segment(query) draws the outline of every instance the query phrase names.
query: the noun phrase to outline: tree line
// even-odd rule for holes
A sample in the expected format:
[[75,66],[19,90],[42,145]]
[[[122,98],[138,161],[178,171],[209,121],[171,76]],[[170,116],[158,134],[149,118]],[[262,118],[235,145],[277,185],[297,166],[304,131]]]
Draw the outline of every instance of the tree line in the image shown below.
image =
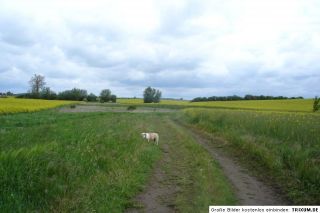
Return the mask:
[[103,102],[116,102],[117,98],[117,96],[113,94],[112,93],[110,89],[104,89],[100,92],[100,96],[96,96],[96,95],[92,93],[88,94],[87,90],[84,89],[74,88],[70,90],[67,90],[57,93],[50,89],[50,87],[45,87],[46,83],[45,81],[45,77],[40,75],[35,74],[30,80],[29,82],[30,86],[30,90],[27,93],[21,94],[16,95],[17,98],[31,98],[35,99],[58,100],[66,100],[85,101],[94,102],[98,101]]
[[[104,89],[100,92],[100,96],[96,96],[96,95],[92,93],[88,94],[87,90],[84,89],[74,88],[70,90],[66,90],[58,93],[54,92],[50,87],[46,87],[45,77],[41,75],[34,74],[29,81],[30,89],[27,93],[19,94],[15,95],[18,98],[47,99],[45,100],[68,100],[83,101],[94,102],[98,101],[103,102],[116,102],[117,96],[113,94],[110,89]],[[156,89],[149,86],[144,90],[143,95],[144,99],[144,103],[159,103],[162,95],[161,91]],[[12,95],[14,94],[10,92],[2,94],[1,92],[0,95]]]
[[[88,90],[75,88],[57,93],[50,89],[50,87],[46,87],[45,77],[40,75],[34,74],[29,82],[30,86],[30,90],[26,93],[14,95],[12,92],[0,92],[0,98],[5,98],[8,96],[14,96],[18,98],[32,98],[36,99],[59,100],[68,100],[83,101],[94,102],[98,101],[103,102],[116,102],[117,96],[113,94],[110,89],[104,89],[100,92],[100,96],[96,96],[96,95],[92,93],[88,94],[87,91]],[[297,97],[273,96],[266,96],[262,95],[258,96],[248,94],[243,97],[235,95],[231,96],[221,96],[201,97],[197,97],[191,100],[191,102],[218,101],[225,101],[248,100],[271,100],[294,99],[304,99],[301,96]],[[144,103],[159,103],[161,99],[162,93],[161,91],[156,89],[149,86],[144,90],[143,95]],[[313,108],[313,112],[319,111],[320,107],[320,99],[317,95],[314,99]]]
[[6,92],[0,92],[0,97],[3,98],[7,97],[8,96],[13,96],[14,94],[12,92],[8,91]]
[[258,96],[254,95],[250,95],[248,94],[243,97],[235,95],[231,96],[220,96],[202,97],[197,97],[191,100],[191,102],[195,102],[214,101],[227,101],[246,100],[274,100],[291,99],[302,99],[304,98],[300,96],[298,97],[294,97],[276,96],[266,96],[262,95]]

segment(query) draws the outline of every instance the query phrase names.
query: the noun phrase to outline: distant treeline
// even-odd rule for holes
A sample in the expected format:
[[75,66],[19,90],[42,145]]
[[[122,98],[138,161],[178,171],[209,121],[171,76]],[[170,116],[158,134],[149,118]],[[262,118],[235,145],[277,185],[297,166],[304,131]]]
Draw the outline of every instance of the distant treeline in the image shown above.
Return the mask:
[[276,96],[266,96],[262,95],[258,96],[252,95],[246,95],[243,97],[235,95],[231,96],[220,96],[202,97],[197,97],[191,100],[191,102],[196,102],[215,101],[227,101],[246,100],[273,100],[292,99],[302,99],[304,98],[300,96],[298,97],[294,97]]
[[11,96],[15,95],[11,92],[10,91],[6,92],[0,92],[0,98],[6,98],[7,96]]
[[29,98],[36,99],[57,100],[66,100],[85,101],[94,102],[98,101],[103,102],[116,102],[116,95],[111,94],[111,91],[108,89],[102,90],[99,97],[92,93],[88,94],[86,90],[82,89],[74,88],[70,90],[66,90],[59,93],[56,93],[49,88],[48,87],[43,89],[38,93],[31,92],[14,95],[18,98]]
[[15,94],[16,98],[30,98],[35,99],[58,100],[67,100],[84,101],[97,102],[95,101],[106,102],[116,102],[116,98],[117,99],[116,95],[112,94],[110,89],[103,89],[100,94],[100,96],[96,96],[96,95],[92,93],[88,94],[86,89],[82,89],[74,88],[70,90],[67,90],[57,93],[50,89],[50,87],[45,87],[46,83],[45,81],[45,77],[40,75],[34,74],[30,80],[29,82],[30,86],[30,90],[26,93],[19,94]]

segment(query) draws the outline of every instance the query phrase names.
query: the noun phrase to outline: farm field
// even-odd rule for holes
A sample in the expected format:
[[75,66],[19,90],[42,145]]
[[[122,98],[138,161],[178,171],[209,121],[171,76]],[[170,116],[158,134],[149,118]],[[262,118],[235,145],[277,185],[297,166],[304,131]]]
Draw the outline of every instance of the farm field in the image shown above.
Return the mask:
[[293,203],[300,204],[320,204],[320,198],[320,118],[319,114],[305,113],[262,112],[260,111],[236,110],[216,109],[198,109],[185,109],[183,119],[188,123],[215,137],[222,137],[227,142],[222,146],[228,147],[247,162],[255,162],[254,166],[258,166],[263,177],[267,174],[271,174],[276,182],[280,183],[288,196]]
[[[79,103],[76,108],[66,107],[35,112],[0,115],[0,189],[0,211],[57,211],[61,212],[76,211],[122,212],[128,209],[143,208],[142,201],[134,198],[150,188],[159,188],[169,194],[162,200],[157,201],[159,206],[168,206],[178,212],[206,212],[209,205],[225,205],[242,204],[229,180],[219,162],[191,135],[190,130],[200,130],[202,135],[210,136],[213,149],[220,149],[234,156],[260,178],[266,181],[273,181],[275,186],[280,188],[292,204],[320,204],[320,169],[319,165],[320,135],[320,113],[254,110],[189,107],[178,110],[177,105],[166,103],[161,105],[136,103],[137,109],[130,111],[126,110],[129,103],[121,104]],[[140,132],[160,132],[160,147],[141,139]],[[152,185],[148,185],[151,180],[159,178],[163,178]],[[182,128],[177,123],[183,124],[187,128]],[[150,111],[149,106],[155,107]]]
[[4,114],[22,112],[30,112],[42,110],[56,107],[73,103],[78,103],[75,101],[70,101],[54,100],[50,100],[30,99],[21,99],[10,97],[8,98],[0,98],[0,114]]
[[[220,108],[224,108],[247,109],[264,110],[281,111],[304,112],[312,112],[312,108],[313,100],[311,99],[289,99],[285,100],[260,100],[238,101],[221,101],[199,102],[194,102],[179,100],[162,100],[159,105],[169,106],[192,107],[199,107]],[[118,99],[118,102],[124,104],[134,104],[139,105],[143,104],[143,99]],[[152,104],[146,104],[144,105],[152,106],[157,104],[150,103]]]
[[192,1],[188,0],[170,1],[74,1],[0,0],[0,172],[0,213],[55,213],[59,212],[110,213],[203,213],[287,213],[320,212],[320,74],[319,70],[320,42],[320,0],[248,1]]
[[[201,146],[193,141],[184,130],[175,125],[167,113],[115,113],[111,112],[69,113],[62,113],[57,110],[47,110],[38,112],[0,115],[0,212],[9,212],[51,211],[60,212],[79,211],[90,212],[122,212],[128,208],[137,206],[133,199],[145,186],[152,170],[159,160],[166,162],[158,166],[165,177],[161,187],[166,187],[168,183],[175,188],[175,196],[162,205],[173,206],[176,211],[184,212],[197,211],[195,212],[207,211],[208,205],[221,204],[233,204],[237,202],[230,185],[223,175],[219,166]],[[144,131],[157,131],[160,135],[160,146],[143,141],[139,133]]]

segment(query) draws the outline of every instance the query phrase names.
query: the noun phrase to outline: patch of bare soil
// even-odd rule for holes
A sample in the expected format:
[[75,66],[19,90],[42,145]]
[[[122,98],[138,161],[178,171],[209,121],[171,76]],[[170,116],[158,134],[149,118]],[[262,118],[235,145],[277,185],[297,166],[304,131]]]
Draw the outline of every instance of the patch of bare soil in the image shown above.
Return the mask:
[[142,107],[138,107],[137,109],[133,110],[127,110],[127,108],[126,107],[116,106],[109,106],[89,105],[78,105],[74,108],[66,107],[59,108],[59,112],[70,113],[92,112],[120,112],[139,113],[150,113],[155,112],[166,113],[171,112],[175,112],[178,110],[162,108]]
[[217,160],[223,170],[225,175],[233,185],[235,190],[236,195],[239,199],[240,205],[286,205],[287,201],[271,186],[266,184],[249,173],[247,169],[244,168],[236,162],[236,160],[232,158],[225,153],[220,149],[212,145],[213,143],[206,137],[197,131],[190,129],[191,134],[196,140],[200,144],[211,154],[213,158]]
[[162,165],[166,164],[170,158],[169,155],[169,149],[167,144],[164,144],[163,149],[164,154],[161,160],[157,164],[150,179],[148,184],[143,192],[136,197],[133,202],[137,204],[141,208],[131,208],[124,211],[127,213],[138,213],[145,212],[150,213],[148,212],[157,213],[168,213],[175,212],[174,205],[174,201],[175,195],[178,190],[177,186],[173,185],[172,181],[170,181],[170,177],[166,173]]

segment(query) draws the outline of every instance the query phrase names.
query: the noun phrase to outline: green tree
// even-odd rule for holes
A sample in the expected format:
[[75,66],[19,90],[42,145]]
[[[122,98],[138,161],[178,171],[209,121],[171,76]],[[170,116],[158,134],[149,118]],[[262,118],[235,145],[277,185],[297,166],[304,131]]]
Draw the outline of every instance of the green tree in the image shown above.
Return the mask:
[[100,96],[100,102],[109,102],[111,99],[111,90],[109,89],[105,89],[101,91]]
[[145,89],[143,94],[144,98],[144,103],[150,103],[154,102],[155,103],[159,103],[161,98],[161,91],[155,89],[150,87],[150,86]]
[[71,90],[66,90],[62,92],[59,93],[58,98],[58,99],[65,100],[75,100],[82,101],[87,98],[87,91],[83,89],[74,88]]
[[111,102],[116,103],[117,96],[115,95],[111,95]]
[[53,91],[49,88],[51,87],[45,87],[45,89],[44,87],[40,93],[40,97],[41,99],[45,99],[52,100],[57,98],[57,94]]
[[89,102],[93,102],[97,101],[97,96],[95,94],[91,93],[87,96],[87,101]]
[[156,90],[154,98],[154,102],[157,103],[159,103],[161,98],[162,93],[160,92],[162,91]]
[[12,96],[15,95],[11,92],[9,91],[5,94],[8,96]]
[[153,90],[150,86],[145,89],[143,94],[144,98],[144,103],[152,103],[153,101],[153,94],[154,96],[153,91]]

